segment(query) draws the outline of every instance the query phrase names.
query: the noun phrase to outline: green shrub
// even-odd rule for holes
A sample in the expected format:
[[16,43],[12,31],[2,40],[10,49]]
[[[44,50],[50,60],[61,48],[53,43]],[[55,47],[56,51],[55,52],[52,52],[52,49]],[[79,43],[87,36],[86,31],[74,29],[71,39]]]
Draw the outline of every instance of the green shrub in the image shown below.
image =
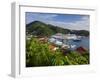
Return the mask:
[[56,52],[54,52],[49,49],[49,43],[40,43],[37,38],[33,38],[29,40],[26,40],[26,67],[42,66],[57,66],[68,65],[72,65],[85,64],[89,64],[89,53],[85,53],[82,55],[74,51],[70,51],[70,53],[66,53],[68,54],[64,56],[60,50],[61,49],[54,51]]

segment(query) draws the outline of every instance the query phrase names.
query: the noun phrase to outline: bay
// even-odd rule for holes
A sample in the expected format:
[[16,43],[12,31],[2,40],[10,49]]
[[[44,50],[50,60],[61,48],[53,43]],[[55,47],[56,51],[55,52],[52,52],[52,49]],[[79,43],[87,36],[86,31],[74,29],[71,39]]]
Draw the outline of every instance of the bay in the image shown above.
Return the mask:
[[74,45],[76,46],[72,49],[75,49],[79,47],[82,47],[89,50],[89,48],[90,42],[89,37],[84,37],[80,38],[80,41],[75,41],[71,39],[67,40],[66,43],[68,45]]

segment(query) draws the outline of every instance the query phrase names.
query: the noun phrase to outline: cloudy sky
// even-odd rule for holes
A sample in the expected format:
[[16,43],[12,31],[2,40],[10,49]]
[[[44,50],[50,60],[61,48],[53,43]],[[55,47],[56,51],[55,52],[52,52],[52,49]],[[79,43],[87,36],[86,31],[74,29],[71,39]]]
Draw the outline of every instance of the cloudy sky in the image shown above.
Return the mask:
[[26,24],[27,24],[34,21],[41,21],[45,23],[50,24],[61,27],[70,29],[75,30],[89,30],[89,16],[87,15],[82,15],[68,14],[59,14],[45,13],[40,13],[26,12]]

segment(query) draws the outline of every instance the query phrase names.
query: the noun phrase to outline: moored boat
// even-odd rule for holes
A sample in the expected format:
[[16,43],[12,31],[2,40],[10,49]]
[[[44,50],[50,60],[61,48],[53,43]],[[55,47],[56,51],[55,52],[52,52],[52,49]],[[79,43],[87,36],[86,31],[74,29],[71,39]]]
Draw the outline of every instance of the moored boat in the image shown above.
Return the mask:
[[80,39],[73,39],[74,42],[78,42],[82,40]]

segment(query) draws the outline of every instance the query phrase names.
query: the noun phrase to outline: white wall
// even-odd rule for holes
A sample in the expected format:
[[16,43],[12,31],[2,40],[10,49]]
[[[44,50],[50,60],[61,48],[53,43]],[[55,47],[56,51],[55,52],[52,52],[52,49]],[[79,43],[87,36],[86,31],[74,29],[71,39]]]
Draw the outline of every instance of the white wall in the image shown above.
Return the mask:
[[[41,4],[56,5],[69,5],[69,4],[73,5],[73,4],[77,6],[77,4],[83,6],[81,5],[86,6],[94,6],[98,9],[97,14],[97,20],[98,24],[96,28],[97,31],[95,32],[97,32],[95,36],[96,36],[94,40],[95,40],[96,43],[94,44],[98,47],[95,48],[97,48],[96,52],[97,54],[95,55],[98,55],[98,58],[96,59],[98,63],[98,64],[97,68],[98,72],[93,74],[85,74],[87,75],[83,74],[85,75],[80,74],[68,75],[64,74],[66,75],[56,76],[46,76],[48,77],[42,76],[38,77],[24,78],[22,80],[34,80],[32,79],[36,80],[34,79],[41,80],[98,80],[100,79],[99,75],[100,71],[99,67],[100,69],[100,58],[99,60],[100,55],[99,46],[100,38],[99,34],[100,34],[99,28],[100,30],[100,22],[99,24],[100,18],[100,9],[99,0],[27,0],[28,1],[34,1],[34,4]],[[11,38],[10,40],[11,36],[11,2],[14,1],[16,1],[14,0],[1,0],[0,5],[0,29],[1,27],[0,32],[0,80],[13,80],[13,78],[9,76],[11,68],[10,70],[11,61],[10,63],[11,59]],[[17,1],[23,1],[21,0],[16,0]],[[63,1],[64,3],[61,2]],[[20,80],[22,79],[18,79]],[[24,1],[26,0],[23,0]]]

